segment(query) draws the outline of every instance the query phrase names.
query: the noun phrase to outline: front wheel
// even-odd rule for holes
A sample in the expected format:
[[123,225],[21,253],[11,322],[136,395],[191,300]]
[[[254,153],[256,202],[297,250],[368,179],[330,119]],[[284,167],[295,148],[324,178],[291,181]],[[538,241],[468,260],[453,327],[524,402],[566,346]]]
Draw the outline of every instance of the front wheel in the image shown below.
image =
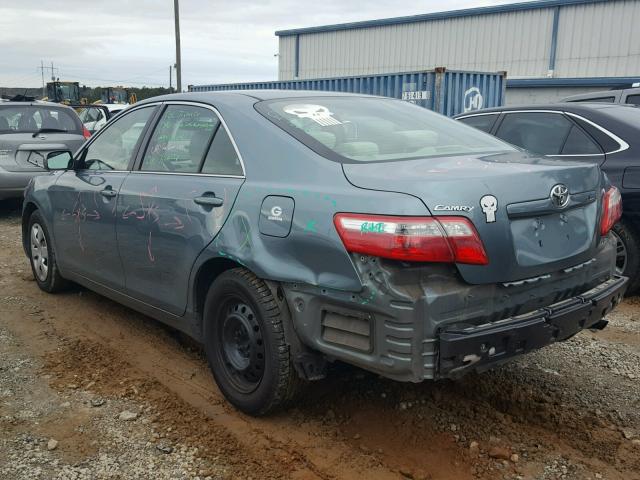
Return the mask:
[[284,336],[284,328],[280,309],[266,284],[247,269],[236,268],[222,273],[211,286],[206,299],[204,313],[204,340],[208,360],[217,384],[229,402],[244,412],[253,415],[265,415],[285,406],[291,402],[302,383],[293,366],[289,347]]
[[39,211],[35,210],[31,215],[28,226],[28,234],[27,243],[32,271],[38,285],[42,290],[52,294],[63,289],[67,286],[67,281],[60,275],[53,246],[51,242],[49,233]]

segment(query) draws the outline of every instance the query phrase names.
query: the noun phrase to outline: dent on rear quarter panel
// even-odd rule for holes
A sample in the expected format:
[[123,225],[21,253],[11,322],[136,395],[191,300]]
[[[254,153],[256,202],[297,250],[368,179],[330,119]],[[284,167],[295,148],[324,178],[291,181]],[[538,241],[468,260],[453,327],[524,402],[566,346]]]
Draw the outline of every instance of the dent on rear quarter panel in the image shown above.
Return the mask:
[[[351,185],[344,176],[341,164],[321,157],[260,115],[253,107],[255,100],[241,95],[224,99],[215,105],[221,113],[234,137],[244,161],[247,179],[241,188],[229,217],[218,235],[199,257],[193,272],[193,277],[203,263],[214,257],[230,259],[251,270],[263,279],[320,286],[330,289],[358,292],[362,290],[362,281],[334,228],[333,219],[337,212],[354,212],[405,215],[429,215],[428,211],[420,199],[400,193],[364,190]],[[294,211],[290,233],[285,237],[272,236],[259,232],[261,204],[267,196],[281,196],[293,199]]]

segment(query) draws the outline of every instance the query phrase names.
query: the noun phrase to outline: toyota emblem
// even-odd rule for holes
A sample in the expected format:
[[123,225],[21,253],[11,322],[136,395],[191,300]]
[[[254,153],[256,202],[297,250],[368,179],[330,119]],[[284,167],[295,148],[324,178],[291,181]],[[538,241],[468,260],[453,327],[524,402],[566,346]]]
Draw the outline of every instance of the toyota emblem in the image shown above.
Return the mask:
[[554,206],[561,208],[565,207],[569,202],[570,197],[568,188],[562,184],[558,184],[551,188],[550,198]]

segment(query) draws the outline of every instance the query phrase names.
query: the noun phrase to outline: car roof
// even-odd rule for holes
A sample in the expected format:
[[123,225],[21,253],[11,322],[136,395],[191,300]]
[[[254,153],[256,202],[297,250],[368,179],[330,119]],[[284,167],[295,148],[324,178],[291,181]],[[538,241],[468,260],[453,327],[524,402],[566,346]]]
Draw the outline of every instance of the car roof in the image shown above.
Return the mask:
[[454,117],[457,118],[482,114],[506,112],[510,111],[531,110],[544,110],[565,111],[578,114],[582,112],[586,114],[598,110],[605,110],[625,108],[638,108],[634,105],[598,102],[557,102],[559,103],[541,104],[533,104],[517,105],[489,108],[462,113]]
[[8,101],[2,102],[2,106],[41,106],[57,108],[62,108],[66,109],[71,108],[66,105],[58,103],[41,101],[39,99],[34,101]]
[[266,90],[256,89],[254,90],[231,90],[219,91],[197,92],[191,92],[172,94],[153,97],[140,101],[135,105],[152,102],[174,100],[193,101],[197,101],[205,103],[212,103],[218,100],[223,100],[226,102],[233,102],[233,98],[253,98],[257,100],[269,100],[285,98],[308,97],[325,97],[329,96],[336,97],[371,97],[371,95],[336,92],[304,90]]

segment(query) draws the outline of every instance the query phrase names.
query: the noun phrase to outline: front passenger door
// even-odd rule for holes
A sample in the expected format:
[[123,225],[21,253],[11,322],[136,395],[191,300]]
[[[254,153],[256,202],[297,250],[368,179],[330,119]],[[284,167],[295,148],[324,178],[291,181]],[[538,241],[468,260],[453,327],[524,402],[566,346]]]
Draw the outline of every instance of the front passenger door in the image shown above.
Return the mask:
[[124,274],[117,246],[115,226],[117,197],[122,184],[129,172],[130,166],[147,124],[156,109],[153,105],[130,111],[102,131],[76,155],[74,169],[62,173],[50,192],[54,215],[53,228],[59,262],[63,271],[68,271],[120,291],[124,286]]

